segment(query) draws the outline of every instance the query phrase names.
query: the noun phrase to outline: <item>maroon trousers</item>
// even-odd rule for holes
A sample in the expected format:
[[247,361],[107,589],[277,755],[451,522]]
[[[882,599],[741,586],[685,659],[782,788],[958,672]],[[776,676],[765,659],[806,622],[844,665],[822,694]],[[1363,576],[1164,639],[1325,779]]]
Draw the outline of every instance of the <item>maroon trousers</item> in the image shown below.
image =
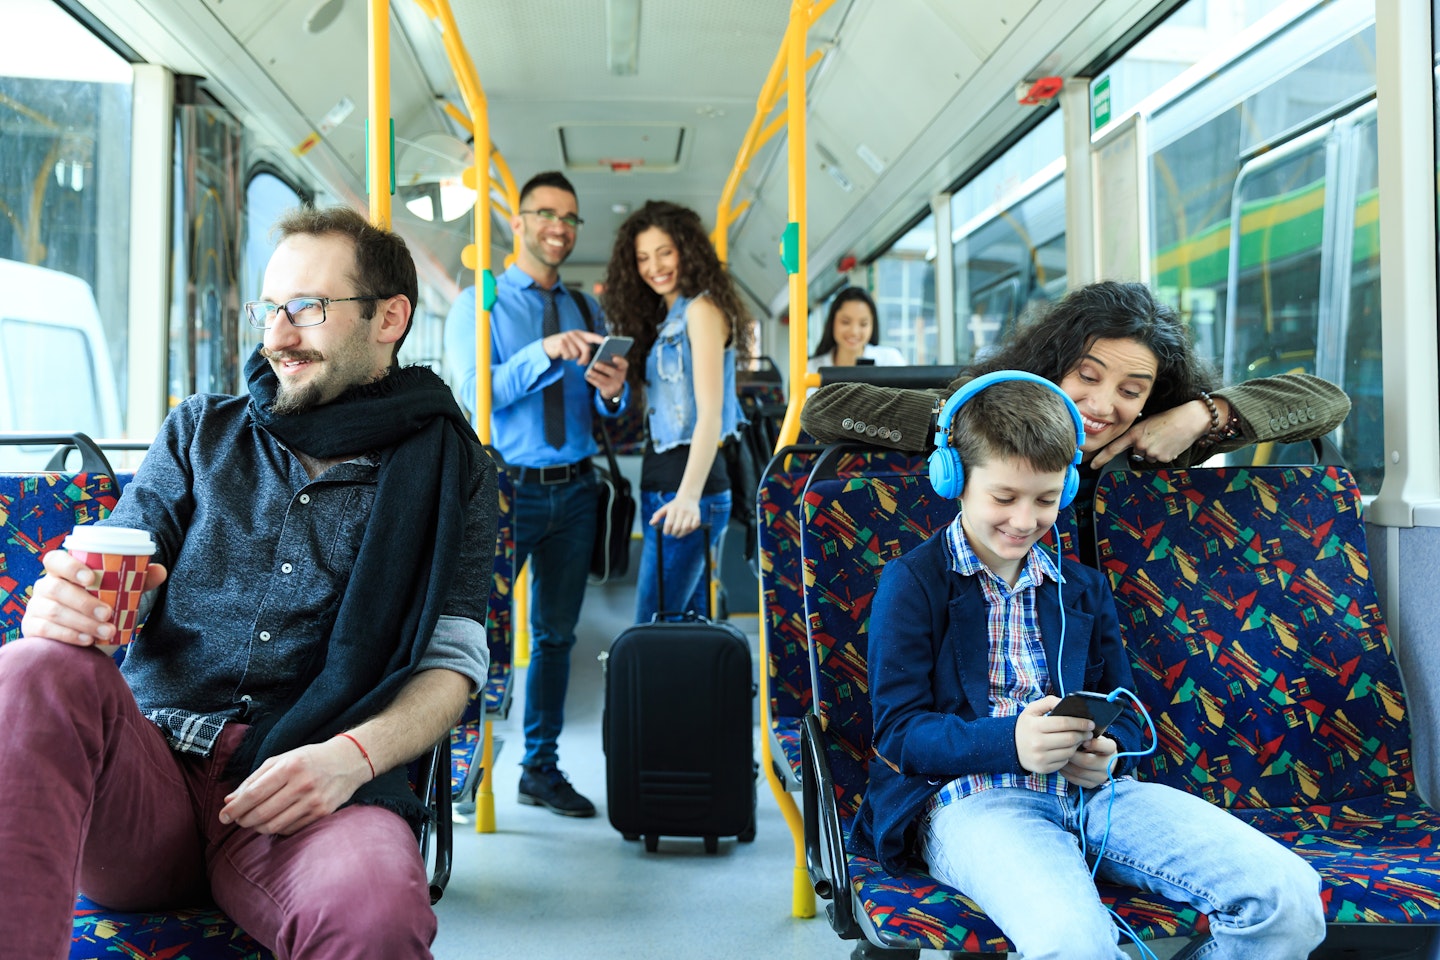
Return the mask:
[[348,806],[288,837],[271,837],[218,821],[223,799],[236,785],[220,776],[245,727],[228,724],[214,756],[205,759],[173,753],[158,729],[144,718],[112,659],[100,652],[47,640],[25,639],[0,647],[0,878],[0,944],[7,956],[67,958],[77,889],[105,906],[121,910],[150,910],[206,902],[206,893],[250,935],[286,959],[428,958],[437,925],[417,844],[407,822],[392,812],[372,806]]

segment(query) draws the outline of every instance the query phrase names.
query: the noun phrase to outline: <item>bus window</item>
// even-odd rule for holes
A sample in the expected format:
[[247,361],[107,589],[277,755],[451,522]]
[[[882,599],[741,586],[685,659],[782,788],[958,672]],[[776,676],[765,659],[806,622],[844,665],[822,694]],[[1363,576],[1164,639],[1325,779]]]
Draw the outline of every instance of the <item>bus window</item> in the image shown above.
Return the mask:
[[[0,346],[0,392],[13,398],[24,393],[20,385],[42,376],[40,393],[0,402],[0,430],[37,430],[63,427],[119,435],[125,421],[115,384],[123,391],[126,367],[129,288],[131,129],[133,69],[52,0],[10,0],[4,5],[7,28],[0,41],[0,284],[4,344]],[[35,395],[54,397],[60,373],[79,375],[88,369],[94,373],[85,383],[64,382],[82,396],[55,400],[56,405],[73,401],[87,411],[32,402]],[[69,424],[59,422],[73,414],[85,418]]]
[[1353,242],[1349,259],[1348,303],[1343,325],[1343,353],[1340,360],[1339,382],[1351,399],[1352,410],[1340,430],[1340,449],[1363,492],[1378,491],[1384,472],[1384,427],[1382,395],[1380,296],[1380,257],[1378,211],[1378,147],[1376,122],[1373,116],[1353,127],[1353,134],[1342,156],[1350,160],[1352,202],[1345,206],[1353,218],[1349,232]]
[[1317,373],[1316,354],[1321,309],[1322,261],[1326,190],[1326,140],[1322,139],[1277,160],[1243,170],[1236,181],[1231,228],[1231,278],[1224,379],[1229,382],[1294,372]]

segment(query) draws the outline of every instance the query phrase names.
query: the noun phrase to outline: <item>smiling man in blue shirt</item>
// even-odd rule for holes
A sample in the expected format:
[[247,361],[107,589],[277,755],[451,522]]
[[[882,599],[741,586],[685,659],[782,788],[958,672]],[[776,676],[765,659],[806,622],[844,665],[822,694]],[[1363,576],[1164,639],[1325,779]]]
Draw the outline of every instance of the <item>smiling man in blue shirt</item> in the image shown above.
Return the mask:
[[[559,172],[539,173],[524,185],[511,227],[521,241],[515,262],[499,278],[491,317],[492,365],[491,436],[514,482],[516,570],[529,558],[533,577],[531,608],[532,651],[526,680],[524,772],[519,787],[519,800],[566,816],[591,817],[596,809],[558,769],[557,740],[563,724],[569,665],[595,534],[597,488],[590,458],[599,451],[592,435],[592,415],[617,416],[626,406],[626,360],[597,364],[587,375],[586,365],[606,330],[598,303],[586,295],[566,290],[558,270],[573,250],[581,221],[574,186]],[[454,302],[445,325],[446,362],[463,403],[474,417],[476,406],[475,288],[469,287]]]

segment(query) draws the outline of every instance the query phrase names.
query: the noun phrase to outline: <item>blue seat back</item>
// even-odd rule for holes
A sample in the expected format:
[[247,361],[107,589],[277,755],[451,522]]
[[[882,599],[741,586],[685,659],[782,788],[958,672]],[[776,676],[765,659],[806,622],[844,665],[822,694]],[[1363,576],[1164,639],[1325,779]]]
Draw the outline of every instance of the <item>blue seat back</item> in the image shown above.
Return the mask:
[[452,796],[458,800],[467,799],[477,782],[486,717],[501,719],[507,717],[513,695],[513,661],[514,639],[513,604],[515,546],[514,483],[505,471],[498,453],[490,451],[497,464],[497,532],[486,626],[490,661],[485,688],[472,696],[460,721],[451,731],[451,776]]
[[867,676],[870,604],[885,563],[918,545],[956,516],[956,502],[935,495],[927,477],[916,474],[813,478],[804,494],[801,535],[806,613],[815,712],[822,720],[834,746],[829,760],[842,816],[849,820],[858,810],[866,784],[873,726]]

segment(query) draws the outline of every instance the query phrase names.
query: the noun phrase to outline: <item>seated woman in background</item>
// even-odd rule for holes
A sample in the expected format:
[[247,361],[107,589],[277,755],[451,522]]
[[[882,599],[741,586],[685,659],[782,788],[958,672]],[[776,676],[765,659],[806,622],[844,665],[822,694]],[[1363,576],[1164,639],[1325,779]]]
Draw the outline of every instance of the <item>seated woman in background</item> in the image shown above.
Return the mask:
[[[1264,441],[1290,442],[1322,437],[1340,424],[1349,413],[1350,399],[1335,385],[1308,374],[1286,374],[1221,388],[1196,353],[1176,313],[1142,284],[1104,281],[1077,288],[1007,337],[989,357],[968,367],[964,375],[941,390],[894,389],[861,383],[835,383],[819,389],[802,408],[801,427],[820,442],[859,440],[917,453],[929,450],[936,432],[934,422],[944,399],[973,377],[1004,368],[1026,370],[1055,382],[1079,407],[1085,426],[1079,510],[1091,502],[1099,467],[1123,453],[1137,466],[1192,466],[1212,456]],[[1080,516],[1082,531],[1088,528],[1088,516]]]
[[[642,458],[640,515],[644,524],[644,547],[637,577],[636,622],[648,622],[657,611],[705,610],[705,539],[695,532],[708,523],[711,554],[718,563],[719,546],[731,512],[730,481],[718,448],[723,441],[738,436],[744,423],[735,388],[735,354],[749,356],[755,324],[712,246],[697,213],[665,201],[649,201],[620,225],[604,281],[603,305],[613,333],[634,337],[628,374],[632,387],[645,387],[649,439]],[[657,579],[657,539],[664,535],[664,598],[660,598]]]
[[906,362],[901,352],[892,347],[879,346],[878,314],[873,299],[863,288],[851,286],[843,289],[832,299],[823,331],[815,352],[808,360],[807,373],[816,373],[822,366],[854,366],[861,362],[882,366],[903,366]]

